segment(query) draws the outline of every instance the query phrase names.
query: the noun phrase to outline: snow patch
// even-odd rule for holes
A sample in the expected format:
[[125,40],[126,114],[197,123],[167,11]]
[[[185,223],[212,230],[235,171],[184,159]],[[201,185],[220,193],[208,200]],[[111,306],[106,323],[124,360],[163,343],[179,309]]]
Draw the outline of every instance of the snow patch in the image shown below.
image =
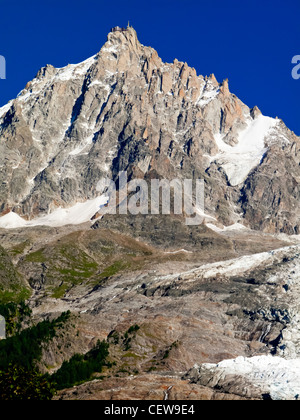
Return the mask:
[[78,146],[69,153],[69,156],[75,156],[84,154],[83,151],[87,149],[87,147],[91,146],[93,143],[93,139],[95,134],[94,133],[89,136],[83,141],[81,142],[79,146]]
[[86,73],[95,61],[98,55],[94,55],[86,60],[77,64],[70,64],[64,67],[60,68],[56,68],[56,72],[53,77],[49,80],[35,78],[32,82],[30,90],[26,91],[25,89],[20,92],[17,97],[18,101],[26,102],[32,97],[39,94],[45,89],[55,82],[60,81],[66,81],[80,77],[84,77]]
[[215,139],[220,152],[219,154],[211,158],[212,161],[216,161],[221,165],[225,172],[231,185],[236,186],[242,183],[246,179],[248,175],[261,161],[267,150],[265,143],[266,136],[279,124],[280,120],[260,115],[257,119],[249,121],[247,128],[241,132],[238,139],[238,143],[234,146],[230,146],[224,142],[220,133],[215,135]]
[[106,46],[106,47],[104,46],[101,50],[101,52],[112,53],[118,53],[119,49],[119,46],[115,44],[111,44],[110,46]]
[[225,227],[221,228],[211,223],[207,223],[206,226],[212,230],[218,233],[221,232],[231,231],[242,230],[247,230],[247,228],[243,225],[239,223],[237,223],[227,226],[223,226]]
[[181,250],[164,252],[166,254],[171,254],[186,253],[192,253],[192,251],[190,251],[183,249],[179,249]]
[[1,217],[0,220],[0,228],[8,229],[15,228],[23,227],[25,226],[27,222],[14,212],[11,212]]
[[8,102],[7,104],[0,108],[0,121],[2,118],[8,111],[11,107],[12,105],[12,101]]
[[15,213],[11,212],[0,218],[0,228],[9,229],[19,228],[23,227],[44,226],[58,227],[66,225],[78,225],[90,221],[93,216],[99,211],[100,207],[104,206],[108,201],[108,196],[103,195],[83,203],[78,203],[69,208],[58,208],[48,215],[37,218],[30,221],[25,220]]
[[203,107],[207,105],[218,96],[219,92],[220,92],[219,87],[215,87],[212,83],[213,82],[208,81],[204,87],[198,98],[196,102],[196,105],[198,105],[201,107]]
[[59,80],[64,81],[69,80],[78,76],[82,76],[86,74],[86,73],[95,61],[97,55],[95,55],[78,64],[70,64],[67,66],[62,68],[58,68],[56,74],[54,78],[55,81]]
[[106,84],[99,80],[94,80],[90,85],[89,83],[89,88],[93,87],[94,86],[99,86],[106,90],[110,91],[111,90],[111,86],[108,84]]

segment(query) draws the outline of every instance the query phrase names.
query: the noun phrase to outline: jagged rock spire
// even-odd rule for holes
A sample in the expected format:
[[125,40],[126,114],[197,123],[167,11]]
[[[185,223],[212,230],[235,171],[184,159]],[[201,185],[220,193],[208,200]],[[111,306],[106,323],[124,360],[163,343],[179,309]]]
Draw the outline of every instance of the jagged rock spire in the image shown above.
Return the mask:
[[[230,92],[227,79],[220,85],[214,75],[203,77],[185,63],[176,60],[172,63],[164,63],[154,49],[140,44],[135,29],[129,26],[124,30],[116,30],[108,34],[107,41],[98,54],[78,64],[58,69],[49,65],[40,70],[34,80],[29,83],[16,99],[0,109],[0,210],[2,215],[12,210],[27,219],[48,213],[58,207],[66,207],[95,196],[98,179],[106,176],[115,178],[119,170],[127,170],[133,176],[169,178],[183,177],[187,178],[202,177],[207,181],[207,212],[224,224],[235,223],[243,215],[251,225],[259,228],[295,233],[300,227],[298,204],[300,197],[292,185],[299,179],[299,138],[289,131],[280,120],[264,117],[255,109],[251,109]],[[274,179],[274,170],[269,164],[272,160],[282,174],[289,174],[288,181],[282,177]],[[262,183],[270,178],[270,187],[262,189]]]

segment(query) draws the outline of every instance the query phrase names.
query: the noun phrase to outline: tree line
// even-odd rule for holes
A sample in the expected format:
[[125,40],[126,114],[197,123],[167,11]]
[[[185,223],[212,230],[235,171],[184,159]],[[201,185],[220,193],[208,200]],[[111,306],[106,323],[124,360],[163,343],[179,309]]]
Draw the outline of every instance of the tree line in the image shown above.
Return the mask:
[[62,313],[59,317],[51,321],[45,320],[24,330],[20,331],[20,326],[22,321],[31,314],[29,308],[23,303],[20,305],[12,304],[0,305],[0,312],[8,321],[10,337],[5,340],[0,340],[0,399],[5,400],[50,400],[58,390],[70,387],[76,384],[89,380],[95,372],[101,373],[103,366],[108,365],[107,359],[109,354],[109,344],[105,341],[98,341],[94,348],[84,355],[76,354],[68,361],[64,362],[59,370],[51,375],[48,374],[44,375],[40,373],[37,367],[37,362],[41,361],[43,345],[51,341],[68,320],[71,315],[70,311]]

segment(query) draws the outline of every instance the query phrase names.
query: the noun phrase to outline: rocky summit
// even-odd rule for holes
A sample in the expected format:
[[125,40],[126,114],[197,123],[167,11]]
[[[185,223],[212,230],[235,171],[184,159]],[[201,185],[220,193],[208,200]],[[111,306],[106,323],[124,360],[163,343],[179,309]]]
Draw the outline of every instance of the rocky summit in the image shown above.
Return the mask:
[[141,45],[133,28],[109,33],[107,41],[98,54],[79,64],[57,69],[50,65],[45,66],[16,98],[0,109],[1,216],[9,213],[27,220],[97,197],[96,184],[103,176],[115,179],[120,171],[128,171],[130,175],[141,178],[185,179],[200,178],[205,180],[205,208],[210,220],[216,220],[225,226],[240,222],[253,229],[274,233],[298,234],[300,223],[298,209],[299,197],[300,139],[287,128],[281,120],[263,116],[257,107],[250,109],[230,92],[227,80],[220,84],[213,75],[208,77],[198,76],[196,70],[176,60],[171,64],[163,63],[154,49]]
[[[79,64],[59,68],[44,66],[16,98],[0,109],[0,304],[25,301],[32,311],[32,323],[37,323],[70,310],[71,316],[62,333],[44,345],[38,366],[41,372],[53,374],[75,354],[89,355],[99,339],[109,343],[109,361],[101,374],[91,376],[93,380],[58,392],[55,399],[198,399],[298,399],[300,375],[299,359],[300,215],[298,204],[300,199],[300,138],[288,129],[281,119],[264,116],[257,107],[251,109],[230,92],[228,79],[219,84],[214,75],[202,76],[184,62],[164,63],[155,50],[140,43],[133,27],[112,29],[99,53]],[[99,188],[99,180],[106,178],[118,183],[119,172],[126,172],[129,180],[139,178],[150,184],[152,179],[169,180],[204,179],[205,203],[202,225],[186,226],[184,215],[100,214],[99,208],[107,205]]]

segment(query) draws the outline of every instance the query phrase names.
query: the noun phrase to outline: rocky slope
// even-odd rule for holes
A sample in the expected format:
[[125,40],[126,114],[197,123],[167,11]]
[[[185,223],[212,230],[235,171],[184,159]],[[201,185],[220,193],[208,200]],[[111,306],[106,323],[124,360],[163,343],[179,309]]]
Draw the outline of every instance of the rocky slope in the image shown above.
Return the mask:
[[[87,352],[95,343],[97,339],[107,339],[110,343],[110,357],[115,367],[104,373],[102,379],[59,394],[58,399],[83,399],[130,398],[137,386],[141,399],[163,399],[163,391],[173,386],[170,398],[201,399],[256,399],[273,398],[294,399],[297,394],[300,370],[295,368],[299,362],[299,292],[299,244],[272,251],[204,264],[196,265],[200,255],[188,256],[182,250],[174,254],[166,254],[166,260],[154,255],[134,270],[121,269],[118,273],[112,273],[95,287],[85,281],[75,285],[66,292],[63,299],[57,299],[44,293],[50,285],[46,283],[37,288],[30,302],[37,320],[69,309],[74,315],[70,331],[45,351],[43,364],[56,370],[65,358],[77,352]],[[266,371],[266,363],[251,364],[252,357],[268,357],[270,369]],[[223,360],[228,361],[221,382],[220,375],[213,364],[218,364],[223,369]],[[293,367],[291,374],[292,381],[280,372],[285,372],[285,364]],[[233,372],[229,361],[238,358],[240,364]],[[253,372],[253,378],[244,378],[248,368]],[[129,328],[136,325],[138,330],[128,335]],[[271,387],[276,378],[277,390]],[[195,370],[189,370],[196,364]]]
[[[299,233],[299,227],[299,138],[287,129],[281,120],[262,116],[258,108],[250,109],[229,91],[228,81],[219,84],[213,75],[209,77],[198,76],[196,70],[177,60],[170,64],[163,63],[154,49],[141,45],[133,28],[129,28],[124,32],[111,32],[99,53],[82,63],[57,69],[49,65],[39,71],[37,75],[14,100],[0,110],[0,198],[0,209],[2,217],[11,211],[26,219],[44,215],[60,207],[68,207],[97,197],[96,184],[104,175],[115,180],[120,170],[127,170],[129,175],[145,178],[200,178],[205,180],[205,205],[206,213],[226,225],[241,221],[253,228],[270,232]],[[5,219],[0,225],[10,227],[12,221],[5,225]]]
[[[275,380],[270,371],[265,373],[258,389],[255,380],[261,373],[259,367],[264,365],[253,366],[253,372],[258,372],[251,383],[245,377],[245,365],[238,368],[220,381],[213,365],[205,372],[206,364],[217,364],[244,356],[245,364],[255,356],[277,357],[294,365],[299,359],[299,245],[289,245],[273,236],[243,229],[215,232],[202,225],[197,228],[186,226],[175,218],[139,216],[133,227],[131,219],[109,217],[95,223],[93,230],[89,224],[56,228],[40,227],[0,230],[1,242],[5,248],[5,258],[31,290],[32,295],[28,302],[33,311],[34,320],[39,321],[68,310],[72,311],[72,317],[65,331],[45,348],[40,368],[44,371],[54,371],[75,353],[85,353],[93,347],[98,339],[107,339],[110,344],[110,360],[114,365],[93,382],[59,393],[57,399],[164,399],[166,391],[169,399],[262,399],[267,397],[296,397],[294,383],[299,383],[298,370],[294,374],[295,379],[285,393],[285,383],[280,381],[275,395],[269,385]],[[283,364],[278,364],[277,379],[282,377]],[[10,280],[5,275],[2,279],[7,288]],[[134,326],[139,327],[131,333],[127,332]]]

